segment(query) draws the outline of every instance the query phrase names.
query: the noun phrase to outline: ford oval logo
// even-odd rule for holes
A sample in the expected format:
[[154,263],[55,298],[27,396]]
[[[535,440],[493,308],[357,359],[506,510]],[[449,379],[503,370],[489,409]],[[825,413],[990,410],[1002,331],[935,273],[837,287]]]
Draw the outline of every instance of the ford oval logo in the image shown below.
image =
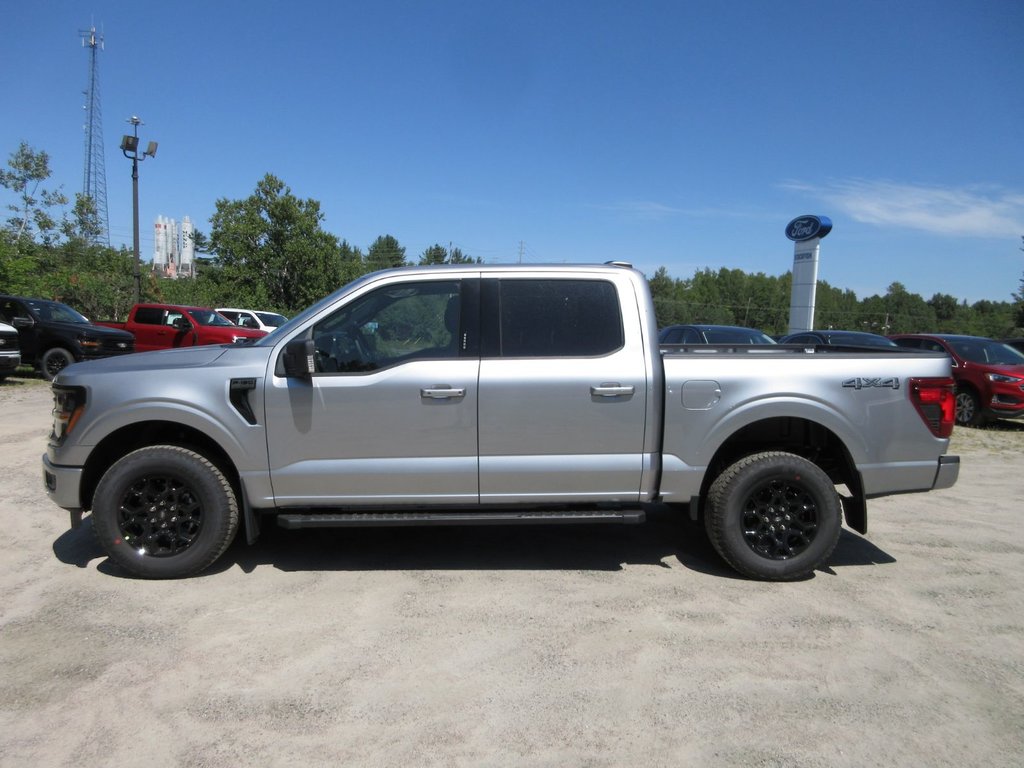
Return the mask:
[[793,241],[804,241],[812,239],[825,237],[832,229],[832,223],[830,219],[824,216],[806,215],[792,220],[787,226],[785,232],[787,238]]

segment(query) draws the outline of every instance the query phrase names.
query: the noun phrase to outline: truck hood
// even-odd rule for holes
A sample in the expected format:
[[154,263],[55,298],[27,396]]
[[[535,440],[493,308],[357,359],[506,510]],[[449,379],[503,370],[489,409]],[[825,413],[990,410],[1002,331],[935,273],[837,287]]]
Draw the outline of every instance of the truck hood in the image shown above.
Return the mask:
[[99,339],[110,339],[134,341],[134,336],[127,331],[100,325],[57,321],[49,321],[42,324],[42,327],[65,330],[72,334],[77,333]]
[[194,368],[210,365],[231,349],[233,345],[203,346],[145,352],[76,363],[63,369],[54,380],[55,384],[73,385],[79,374],[89,375]]

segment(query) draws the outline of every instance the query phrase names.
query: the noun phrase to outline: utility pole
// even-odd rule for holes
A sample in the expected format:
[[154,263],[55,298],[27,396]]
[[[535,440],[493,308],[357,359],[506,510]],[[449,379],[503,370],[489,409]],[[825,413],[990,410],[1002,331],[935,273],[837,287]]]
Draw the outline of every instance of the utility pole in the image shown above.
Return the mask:
[[102,124],[98,70],[98,51],[104,48],[103,36],[93,26],[88,30],[79,30],[83,47],[90,48],[89,80],[88,89],[84,93],[87,103],[82,107],[86,110],[85,135],[85,156],[82,194],[92,200],[95,206],[95,212],[100,229],[94,241],[109,246],[109,224],[105,172],[105,158],[103,145]]

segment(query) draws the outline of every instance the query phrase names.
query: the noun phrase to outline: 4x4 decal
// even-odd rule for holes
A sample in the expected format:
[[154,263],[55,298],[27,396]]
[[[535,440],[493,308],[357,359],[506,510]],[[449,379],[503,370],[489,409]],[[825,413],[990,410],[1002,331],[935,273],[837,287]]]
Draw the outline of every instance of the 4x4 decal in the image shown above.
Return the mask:
[[863,378],[858,377],[842,381],[842,388],[853,388],[858,390],[868,388],[890,388],[896,390],[900,389],[900,381],[899,377]]

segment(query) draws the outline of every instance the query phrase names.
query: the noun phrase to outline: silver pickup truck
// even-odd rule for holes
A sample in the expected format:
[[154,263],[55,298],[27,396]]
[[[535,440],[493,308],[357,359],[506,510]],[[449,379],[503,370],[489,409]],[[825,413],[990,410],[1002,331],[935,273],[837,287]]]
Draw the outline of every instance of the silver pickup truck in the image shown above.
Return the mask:
[[625,264],[585,266],[480,266],[406,268],[374,273],[347,285],[255,343],[144,353],[69,366],[54,379],[54,424],[43,466],[46,492],[78,524],[90,509],[95,533],[111,559],[136,575],[152,578],[183,577],[202,571],[223,554],[242,524],[250,543],[271,517],[284,528],[352,526],[642,522],[648,503],[661,502],[702,520],[714,547],[733,568],[750,577],[775,580],[799,579],[827,561],[838,539],[844,514],[849,527],[865,533],[869,497],[950,487],[958,478],[959,458],[946,455],[955,412],[950,360],[944,355],[898,350],[887,353],[779,346],[659,348],[653,305],[645,277]]

